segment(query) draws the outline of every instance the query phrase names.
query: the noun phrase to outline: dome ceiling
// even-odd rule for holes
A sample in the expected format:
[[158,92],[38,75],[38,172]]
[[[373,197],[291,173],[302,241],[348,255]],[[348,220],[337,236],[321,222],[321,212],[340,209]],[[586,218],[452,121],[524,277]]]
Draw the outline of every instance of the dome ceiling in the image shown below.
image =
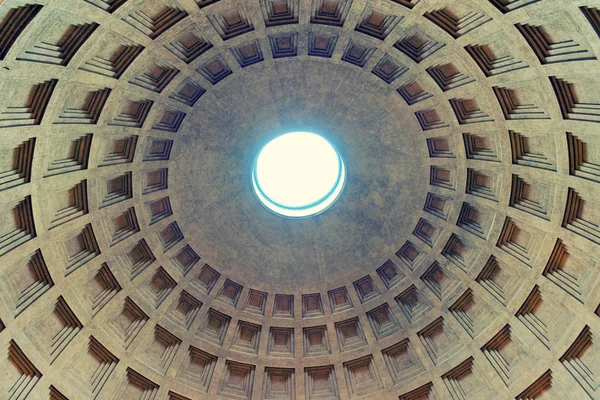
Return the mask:
[[[600,3],[596,0],[368,0],[5,0],[0,6],[0,329],[0,399],[276,399],[280,400],[377,399],[595,399],[600,397],[600,293],[598,286],[600,256],[600,83],[597,57],[600,52]],[[323,214],[303,220],[284,219],[263,209],[252,192],[249,170],[259,149],[276,135],[296,130],[321,133],[341,152],[349,175],[340,199]]]
[[[304,293],[323,292],[364,277],[365,267],[381,264],[392,256],[414,226],[428,188],[427,151],[418,138],[419,126],[413,116],[406,112],[394,90],[376,82],[357,91],[356,82],[362,79],[361,70],[341,65],[330,65],[310,60],[291,59],[269,66],[264,63],[243,70],[215,87],[214,96],[206,94],[204,100],[214,105],[214,111],[194,113],[190,119],[191,134],[184,138],[171,173],[170,188],[180,194],[172,197],[173,208],[183,215],[178,221],[192,246],[211,266],[226,265],[235,281],[261,290],[300,295]],[[322,215],[304,220],[291,220],[279,217],[263,209],[252,192],[250,174],[252,162],[260,149],[273,137],[295,129],[310,130],[323,134],[339,148],[349,172],[348,180],[339,200]],[[281,89],[264,92],[272,86]]]

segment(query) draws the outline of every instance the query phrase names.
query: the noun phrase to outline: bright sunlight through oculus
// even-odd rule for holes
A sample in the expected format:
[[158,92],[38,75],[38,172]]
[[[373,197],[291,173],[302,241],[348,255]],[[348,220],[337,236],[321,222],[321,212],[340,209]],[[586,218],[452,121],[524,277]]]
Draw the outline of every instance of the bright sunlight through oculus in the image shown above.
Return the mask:
[[346,175],[345,167],[342,158],[330,143],[321,136],[307,132],[292,132],[280,136],[267,143],[258,154],[254,162],[252,170],[252,183],[254,191],[259,200],[270,210],[283,216],[294,218],[308,217],[322,212],[337,200],[343,188]]

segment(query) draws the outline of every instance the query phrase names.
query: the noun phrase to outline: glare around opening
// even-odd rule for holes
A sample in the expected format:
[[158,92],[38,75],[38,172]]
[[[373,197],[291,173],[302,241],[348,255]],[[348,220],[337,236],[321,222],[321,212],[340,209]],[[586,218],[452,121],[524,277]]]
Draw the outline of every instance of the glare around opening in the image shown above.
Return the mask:
[[343,188],[346,175],[345,167],[342,158],[331,144],[321,136],[307,132],[292,132],[280,136],[267,143],[257,155],[252,170],[252,183],[255,194],[264,206],[275,213],[292,218],[299,218],[311,216],[322,212],[336,201]]

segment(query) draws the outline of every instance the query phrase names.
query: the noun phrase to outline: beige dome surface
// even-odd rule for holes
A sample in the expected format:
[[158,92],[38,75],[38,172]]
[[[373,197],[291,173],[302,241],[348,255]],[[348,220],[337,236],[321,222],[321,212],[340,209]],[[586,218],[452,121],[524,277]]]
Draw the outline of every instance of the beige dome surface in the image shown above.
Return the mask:
[[[600,0],[77,0],[0,0],[0,349],[0,399],[244,400],[449,399],[453,400],[522,399],[600,399],[600,60]],[[324,213],[302,220],[284,219],[264,209],[251,191],[250,170],[257,152],[271,138],[296,129],[320,133],[338,148],[347,166],[348,178],[340,198]]]

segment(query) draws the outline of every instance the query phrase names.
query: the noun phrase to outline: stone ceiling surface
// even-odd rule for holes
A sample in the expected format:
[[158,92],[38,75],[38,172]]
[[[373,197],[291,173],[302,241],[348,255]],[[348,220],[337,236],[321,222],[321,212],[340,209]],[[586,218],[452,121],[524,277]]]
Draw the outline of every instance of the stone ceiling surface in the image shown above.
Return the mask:
[[[600,132],[600,1],[594,0],[146,0],[0,0],[0,349],[0,399],[200,399],[326,400],[331,399],[600,399],[600,290]],[[333,207],[315,218],[293,221],[271,215],[253,198],[248,174],[255,154],[266,141],[280,133],[299,129],[323,133],[340,149],[350,172],[343,194]]]
[[[172,196],[173,207],[181,213],[180,224],[193,247],[210,266],[225,265],[238,283],[265,291],[296,294],[321,292],[364,277],[365,266],[381,265],[398,250],[397,245],[407,238],[415,224],[427,192],[428,168],[426,147],[416,135],[420,126],[403,104],[397,101],[397,93],[382,84],[359,85],[362,73],[351,67],[290,59],[269,67],[258,65],[230,78],[204,99],[216,109],[192,116],[189,121],[192,134],[181,139],[186,143],[173,153],[170,187],[179,196]],[[299,129],[322,132],[340,149],[350,173],[342,196],[331,210],[315,218],[300,220],[284,219],[261,208],[253,194],[250,183],[250,171],[254,157],[267,141],[278,134]]]

